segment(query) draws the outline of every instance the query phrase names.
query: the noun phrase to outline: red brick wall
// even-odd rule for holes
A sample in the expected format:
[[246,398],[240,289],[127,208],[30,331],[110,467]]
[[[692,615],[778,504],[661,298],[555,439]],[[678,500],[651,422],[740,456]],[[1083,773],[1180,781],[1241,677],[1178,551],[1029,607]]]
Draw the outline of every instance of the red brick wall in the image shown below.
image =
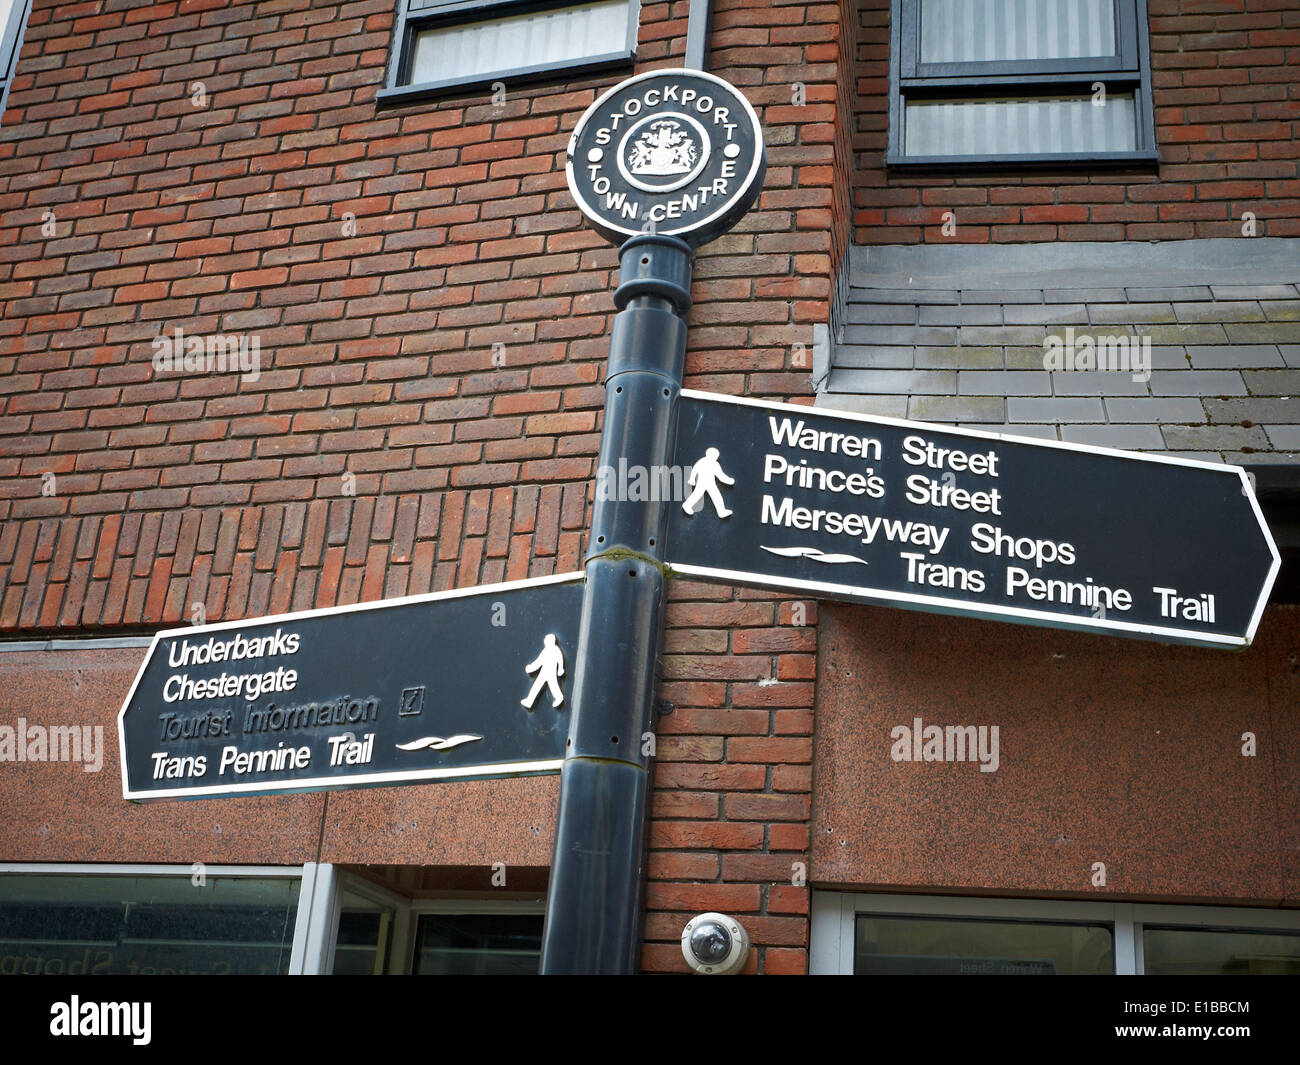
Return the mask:
[[[563,148],[580,112],[619,75],[509,89],[499,109],[485,94],[377,109],[390,41],[395,0],[81,4],[35,0],[0,138],[0,634],[110,634],[186,623],[200,602],[209,622],[579,569],[584,552],[617,253],[583,226],[564,185]],[[664,694],[679,707],[662,725],[647,928],[647,968],[685,969],[676,941],[689,914],[714,907],[742,916],[758,945],[751,967],[778,972],[806,967],[808,895],[792,863],[806,861],[815,615],[791,626],[791,604],[735,590],[673,584]],[[843,5],[721,0],[714,8],[711,68],[746,92],[766,124],[770,165],[761,206],[698,257],[686,378],[689,386],[775,398],[808,397],[812,324],[827,321],[832,278],[847,232],[847,85]],[[260,376],[155,374],[153,338],[182,326],[187,335],[256,334],[263,354]],[[681,62],[687,3],[644,4],[638,69]],[[805,85],[806,103],[793,105],[793,83]]]
[[[855,238],[858,243],[1023,242],[1058,240],[1162,240],[1242,236],[1242,214],[1254,212],[1257,236],[1300,236],[1300,9],[1293,0],[1149,0],[1151,63],[1159,168],[1130,173],[1045,170],[1035,175],[919,176],[886,172],[890,0],[862,0],[860,7]],[[956,235],[942,235],[942,214],[955,211]]]

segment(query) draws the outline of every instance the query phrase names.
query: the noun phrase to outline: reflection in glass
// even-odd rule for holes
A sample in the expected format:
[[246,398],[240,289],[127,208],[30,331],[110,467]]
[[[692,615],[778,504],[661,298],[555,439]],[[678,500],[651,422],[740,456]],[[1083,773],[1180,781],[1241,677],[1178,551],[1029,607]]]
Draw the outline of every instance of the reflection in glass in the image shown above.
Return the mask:
[[298,878],[151,876],[93,876],[8,874],[0,877],[0,974],[255,974],[286,973],[289,968],[300,883]]
[[1061,59],[1108,57],[1116,55],[1115,0],[922,0],[920,20],[920,59],[922,63],[947,63],[1004,61],[1045,61]]
[[1143,933],[1144,970],[1147,974],[1168,975],[1221,975],[1273,974],[1300,975],[1300,933],[1241,931],[1183,928],[1145,928]]
[[1108,925],[1003,921],[956,918],[858,915],[855,925],[854,974],[1044,975],[1111,974],[1114,970],[1113,932]]
[[1108,94],[1099,104],[1091,96],[1038,98],[954,100],[908,99],[905,104],[904,127],[905,154],[910,157],[943,156],[984,156],[1034,154],[1069,154],[1134,151],[1136,147],[1136,111],[1134,95]]
[[579,60],[627,50],[628,0],[600,0],[596,3],[555,10],[544,10],[504,18],[450,26],[433,26],[416,33],[410,82],[414,84],[470,77],[522,67]]
[[413,972],[421,974],[484,975],[511,975],[536,974],[539,969],[543,915],[424,914],[419,917]]
[[394,910],[351,891],[343,890],[342,895],[333,969],[334,975],[384,975],[388,963]]

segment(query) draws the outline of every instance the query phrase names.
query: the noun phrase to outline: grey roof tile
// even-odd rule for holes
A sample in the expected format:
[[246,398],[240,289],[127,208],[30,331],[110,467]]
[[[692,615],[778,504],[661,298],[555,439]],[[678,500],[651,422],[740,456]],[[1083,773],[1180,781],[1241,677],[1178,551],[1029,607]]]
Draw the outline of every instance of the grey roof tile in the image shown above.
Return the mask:
[[871,394],[884,394],[907,395],[920,394],[953,395],[956,390],[956,372],[940,370],[891,370],[842,369],[836,368],[831,371],[828,392],[857,392]]
[[1173,450],[1239,450],[1246,447],[1268,449],[1269,443],[1264,431],[1260,426],[1247,427],[1226,425],[1207,425],[1203,426],[1165,426],[1163,430],[1166,444]]
[[1266,426],[1266,432],[1271,442],[1276,449],[1287,451],[1300,451],[1300,424],[1288,425]]
[[941,347],[920,346],[915,349],[915,364],[917,368],[956,369],[1000,369],[1003,365],[1003,349],[999,347],[963,347],[959,346]]
[[843,342],[848,344],[945,346],[958,343],[958,327],[921,327],[910,325],[846,325],[843,330]]
[[1259,303],[1254,301],[1233,301],[1231,302],[1181,302],[1173,305],[1177,319],[1181,322],[1264,322],[1265,317]]
[[1186,350],[1193,368],[1205,369],[1284,366],[1284,361],[1275,345],[1188,345]]
[[1219,344],[1226,343],[1228,338],[1225,326],[1215,323],[1188,324],[1155,324],[1143,326],[1139,331],[1140,335],[1150,336],[1154,345]]
[[1110,303],[1092,304],[1088,307],[1091,324],[1099,324],[1172,323],[1176,321],[1172,303]]
[[1045,350],[1044,345],[1041,341],[1035,345],[1023,346],[1008,346],[1004,348],[1004,360],[1006,368],[1012,370],[1040,370],[1044,368],[1044,360]]
[[1183,287],[1126,287],[1126,294],[1129,300],[1136,302],[1174,302],[1190,300],[1207,300],[1213,297],[1209,286],[1185,286]]
[[1249,453],[1238,453],[1228,452],[1224,453],[1219,461],[1236,465],[1253,464],[1293,464],[1300,455],[1292,451],[1253,451]]
[[1273,397],[1251,396],[1231,399],[1208,398],[1204,401],[1210,422],[1217,424],[1266,423],[1300,423],[1300,397]]
[[1018,395],[1051,395],[1051,377],[1046,371],[963,370],[958,373],[958,392],[963,395],[1007,396]]
[[961,326],[960,343],[964,345],[981,346],[1005,346],[1042,344],[1047,331],[1041,326]]
[[1153,345],[1150,352],[1152,369],[1164,369],[1168,370],[1191,369],[1191,364],[1186,348],[1178,346]]
[[839,345],[835,350],[831,364],[837,368],[910,368],[914,365],[914,347],[904,346]]
[[1300,320],[1300,301],[1265,301],[1260,304],[1263,311],[1269,321],[1293,321]]
[[1106,414],[1101,398],[1021,397],[1008,398],[1008,418],[1011,422],[1066,423],[1090,423],[1107,421]]
[[846,325],[878,324],[890,324],[913,325],[916,321],[916,305],[897,303],[854,303],[847,304],[845,319]]
[[974,423],[1005,422],[1005,399],[993,397],[962,397],[931,395],[911,396],[907,417],[919,420],[943,422],[949,424],[970,422]]
[[1133,398],[1125,397],[1108,397],[1105,401],[1106,410],[1110,421],[1120,423],[1134,423],[1145,422],[1169,424],[1203,423],[1206,419],[1206,411],[1200,399],[1186,397]]
[[1062,426],[1061,432],[1063,441],[1130,450],[1164,450],[1165,442],[1159,428],[1153,425],[1078,425]]
[[840,410],[862,414],[886,417],[903,418],[907,416],[908,396],[898,396],[865,395],[849,393],[828,393],[824,392],[819,393],[814,405],[817,409]]
[[1266,369],[1262,370],[1244,370],[1242,376],[1251,395],[1292,396],[1300,394],[1300,369]]
[[1122,304],[1126,302],[1126,296],[1123,288],[1059,288],[1044,290],[1044,300],[1049,303],[1070,302],[1081,302],[1087,304]]
[[1245,383],[1239,371],[1184,370],[1170,371],[1154,370],[1148,385],[1153,396],[1229,396],[1247,394]]
[[1134,380],[1132,374],[1123,371],[1090,371],[1052,372],[1053,394],[1060,396],[1145,396],[1149,394],[1145,380]]
[[959,300],[956,290],[879,288],[850,286],[848,300],[850,304],[858,302],[875,303],[935,304],[942,303],[957,304]]
[[995,304],[983,304],[979,305],[920,305],[920,325],[1001,325],[1003,318],[1003,307]]
[[1012,436],[1027,437],[1036,439],[1059,440],[1058,427],[1054,424],[1006,424],[962,423],[963,427],[970,428]]
[[1294,299],[1296,295],[1296,286],[1288,284],[1222,285],[1216,284],[1210,287],[1215,300],[1252,299]]
[[1082,304],[1058,304],[1037,305],[1023,304],[1003,307],[1006,324],[1038,324],[1050,326],[1061,326],[1073,324],[1088,324],[1087,307]]
[[1007,305],[1012,304],[1043,303],[1043,291],[1038,289],[969,289],[963,288],[960,292],[962,304],[990,303]]
[[1230,323],[1225,326],[1229,339],[1234,343],[1254,343],[1289,344],[1300,343],[1300,321],[1294,322],[1244,323]]

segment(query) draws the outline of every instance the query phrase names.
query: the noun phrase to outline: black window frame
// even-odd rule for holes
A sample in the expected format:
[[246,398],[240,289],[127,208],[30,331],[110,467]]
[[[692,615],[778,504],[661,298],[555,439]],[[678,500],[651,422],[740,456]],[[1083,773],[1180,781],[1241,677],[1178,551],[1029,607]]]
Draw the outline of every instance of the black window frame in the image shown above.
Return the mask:
[[[1158,162],[1151,83],[1147,0],[1114,0],[1118,56],[1067,59],[934,63],[920,62],[920,0],[891,0],[888,132],[885,166],[901,169],[1004,168],[1009,165],[1087,168],[1111,167],[1130,168]],[[966,98],[973,102],[1018,89],[1047,96],[1059,91],[1091,93],[1095,82],[1103,82],[1107,93],[1135,94],[1135,150],[1120,152],[1032,153],[926,156],[909,156],[903,153],[904,111],[907,98]]]
[[462,77],[415,83],[409,82],[417,35],[423,30],[437,26],[459,26],[492,22],[502,18],[528,13],[582,6],[595,0],[397,0],[396,18],[384,86],[376,93],[379,104],[399,104],[421,99],[459,94],[501,82],[508,85],[550,79],[555,73],[586,75],[620,67],[631,67],[635,59],[639,22],[640,0],[628,0],[628,26],[623,49],[575,61],[568,60],[519,66]]

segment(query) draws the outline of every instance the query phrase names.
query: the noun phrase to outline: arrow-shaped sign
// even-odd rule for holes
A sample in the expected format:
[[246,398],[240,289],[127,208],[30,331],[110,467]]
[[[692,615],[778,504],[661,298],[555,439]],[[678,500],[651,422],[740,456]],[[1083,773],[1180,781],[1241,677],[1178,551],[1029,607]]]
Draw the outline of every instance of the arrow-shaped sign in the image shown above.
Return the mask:
[[567,737],[572,655],[576,648],[585,576],[577,573],[406,598],[162,632],[156,635],[118,718],[124,794],[127,799],[216,796],[555,772],[560,769]]
[[672,470],[682,478],[682,504],[672,508],[666,554],[674,571],[708,580],[804,591],[827,597],[1217,647],[1241,647],[1250,644],[1281,561],[1245,472],[1238,467],[822,410],[683,390]]

